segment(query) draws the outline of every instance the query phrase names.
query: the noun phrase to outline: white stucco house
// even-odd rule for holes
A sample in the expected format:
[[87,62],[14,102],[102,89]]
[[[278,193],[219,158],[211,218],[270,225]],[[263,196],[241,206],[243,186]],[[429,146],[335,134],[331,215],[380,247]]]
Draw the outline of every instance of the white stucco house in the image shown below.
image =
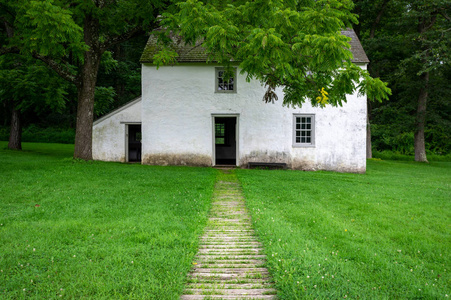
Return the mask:
[[[228,165],[248,167],[251,162],[278,163],[285,164],[288,168],[306,170],[326,170],[363,173],[366,169],[366,119],[367,113],[366,98],[350,94],[342,107],[316,108],[307,103],[295,109],[282,106],[283,91],[278,91],[279,101],[267,104],[262,101],[265,89],[258,81],[248,83],[238,70],[230,82],[224,82],[221,66],[207,62],[201,47],[187,47],[181,44],[177,49],[179,56],[177,65],[157,68],[153,65],[148,49],[154,47],[155,40],[151,37],[142,58],[142,96],[94,122],[93,135],[93,158],[97,160],[128,162],[136,161],[144,164],[205,166]],[[354,56],[353,62],[362,68],[366,68],[368,59],[358,39],[353,30],[347,30],[342,33],[352,38],[351,47]]]

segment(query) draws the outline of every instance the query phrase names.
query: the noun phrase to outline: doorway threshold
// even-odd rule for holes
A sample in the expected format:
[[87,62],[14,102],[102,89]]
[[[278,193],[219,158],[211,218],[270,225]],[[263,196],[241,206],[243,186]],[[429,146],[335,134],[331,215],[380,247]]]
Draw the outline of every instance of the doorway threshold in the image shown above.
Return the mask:
[[218,164],[216,165],[215,165],[212,167],[219,169],[225,169],[238,168],[238,166],[234,165]]

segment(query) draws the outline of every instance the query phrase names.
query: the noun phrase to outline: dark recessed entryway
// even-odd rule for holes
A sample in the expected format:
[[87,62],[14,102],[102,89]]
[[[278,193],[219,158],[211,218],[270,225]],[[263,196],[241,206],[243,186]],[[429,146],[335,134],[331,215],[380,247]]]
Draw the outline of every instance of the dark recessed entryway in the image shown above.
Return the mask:
[[236,131],[237,117],[214,117],[215,149],[215,165],[236,165],[236,158],[237,154],[236,147]]
[[128,125],[128,162],[141,162],[141,150],[142,146],[141,141],[142,136],[141,125]]

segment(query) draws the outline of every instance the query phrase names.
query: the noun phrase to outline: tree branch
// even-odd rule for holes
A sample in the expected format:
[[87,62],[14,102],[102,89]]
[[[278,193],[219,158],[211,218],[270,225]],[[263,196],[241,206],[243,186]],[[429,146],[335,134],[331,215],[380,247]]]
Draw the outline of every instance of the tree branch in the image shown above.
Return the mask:
[[423,28],[423,32],[425,32],[429,30],[431,28],[432,28],[435,23],[437,19],[437,15],[435,14],[434,14],[429,24]]
[[384,12],[387,5],[390,0],[385,0],[382,5],[381,9],[380,9],[378,14],[376,18],[371,27],[370,35],[370,39],[374,38],[377,25],[379,25],[381,18]]
[[449,21],[451,21],[451,18],[447,15],[445,11],[442,10],[438,12],[439,14],[443,16],[443,17]]
[[[74,84],[76,80],[76,76],[71,73],[68,68],[65,67],[61,65],[52,59],[48,57],[43,56],[33,52],[32,57],[39,60],[40,60],[45,63],[61,77],[66,80]],[[0,50],[0,57],[1,55],[10,54],[21,54],[19,48],[15,47],[1,47]]]
[[143,29],[142,26],[137,26],[119,35],[114,36],[107,38],[105,42],[101,44],[100,48],[102,52],[107,50],[108,49],[112,46],[123,42],[130,39],[143,33]]
[[76,83],[76,76],[69,71],[68,68],[63,66],[49,57],[43,56],[36,53],[33,53],[33,57],[45,63],[53,70],[62,78],[69,82],[74,83]]
[[13,14],[13,11],[10,10],[9,7],[8,8],[5,4],[1,3],[0,4],[0,8],[1,8],[5,11],[12,17],[13,17],[14,20],[16,16],[14,12]]
[[0,57],[1,55],[10,54],[20,54],[20,52],[19,48],[15,47],[1,47],[0,50]]

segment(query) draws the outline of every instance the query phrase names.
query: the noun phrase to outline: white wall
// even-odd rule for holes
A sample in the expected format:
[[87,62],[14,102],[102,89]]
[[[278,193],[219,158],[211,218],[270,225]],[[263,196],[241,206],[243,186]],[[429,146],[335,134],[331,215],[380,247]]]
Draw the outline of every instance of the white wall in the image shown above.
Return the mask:
[[[316,170],[317,169],[356,172],[364,172],[366,167],[366,98],[353,95],[348,97],[348,102],[342,107],[313,108],[307,102],[300,110],[282,107],[283,98],[282,91],[278,92],[279,100],[273,104],[266,104],[262,100],[265,89],[256,81],[247,84],[244,76],[238,76],[237,93],[233,94],[215,93],[215,65],[191,65],[165,66],[158,69],[150,65],[143,65],[142,74],[142,89],[143,163],[167,165],[168,164],[213,165],[213,127],[212,114],[239,114],[239,124],[239,165],[246,166],[249,161],[284,162],[294,169]],[[302,148],[292,147],[293,123],[293,113],[315,113],[315,146]]]
[[126,123],[137,123],[141,122],[141,100],[140,98],[127,104],[115,111],[94,122],[93,131],[93,160],[126,162]]

